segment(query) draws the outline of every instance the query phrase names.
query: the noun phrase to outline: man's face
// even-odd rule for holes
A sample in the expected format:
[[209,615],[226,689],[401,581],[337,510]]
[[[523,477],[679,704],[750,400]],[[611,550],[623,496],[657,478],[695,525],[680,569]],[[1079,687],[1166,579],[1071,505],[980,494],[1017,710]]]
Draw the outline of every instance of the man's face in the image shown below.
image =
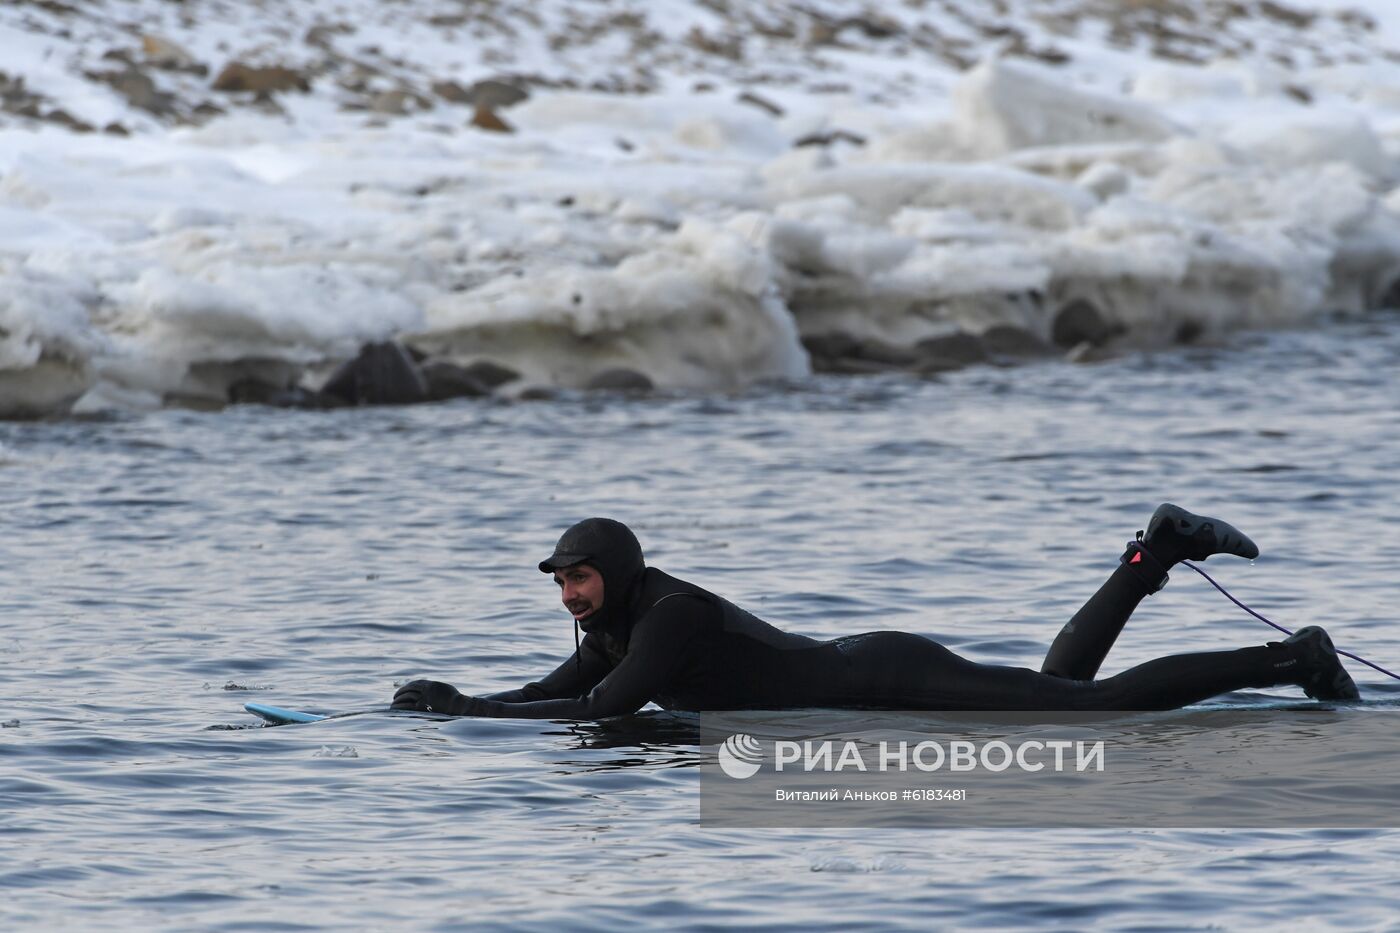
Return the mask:
[[561,590],[561,600],[576,621],[581,621],[599,610],[603,606],[604,590],[604,581],[600,572],[588,564],[579,564],[556,572],[552,577]]

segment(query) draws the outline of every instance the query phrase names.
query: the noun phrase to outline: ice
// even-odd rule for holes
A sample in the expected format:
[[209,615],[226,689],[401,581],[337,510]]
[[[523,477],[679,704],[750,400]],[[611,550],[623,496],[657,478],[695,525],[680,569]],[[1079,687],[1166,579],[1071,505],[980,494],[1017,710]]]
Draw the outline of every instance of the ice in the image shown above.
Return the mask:
[[1289,119],[1238,121],[1222,135],[1223,141],[1241,151],[1253,162],[1287,166],[1311,166],[1345,163],[1384,182],[1393,181],[1399,168],[1395,160],[1385,152],[1367,120],[1358,115],[1335,112],[1302,113]]
[[503,276],[461,296],[442,296],[429,307],[427,325],[414,342],[465,360],[484,353],[502,359],[536,379],[574,383],[599,370],[624,365],[644,373],[660,384],[706,387],[744,384],[754,375],[797,377],[808,371],[792,320],[777,295],[770,256],[750,238],[749,219],[740,214],[723,227],[691,219],[651,250],[630,255],[613,269],[570,267],[527,277]]
[[1304,76],[1310,86],[1352,101],[1372,111],[1400,111],[1400,63],[1385,61],[1336,65],[1312,69]]
[[1136,141],[1161,142],[1183,131],[1152,107],[1124,97],[1086,91],[1068,85],[1061,76],[1040,67],[993,58],[971,71],[955,88],[953,96],[957,115],[956,130],[963,143],[982,156],[993,157],[1018,149],[1053,145]]
[[1082,212],[1092,206],[1092,199],[1082,190],[1041,176],[993,164],[964,165],[899,163],[891,165],[861,164],[796,175],[772,186],[778,199],[807,199],[841,193],[851,197],[862,215],[873,218],[890,216],[907,207],[946,207],[963,206],[981,218],[1002,220],[1037,229],[1064,229],[1076,223]]
[[[262,4],[113,0],[101,5],[0,7],[0,59],[10,112],[0,114],[0,415],[223,402],[233,380],[312,383],[367,342],[396,337],[460,363],[488,357],[522,371],[525,385],[582,386],[605,368],[632,368],[664,387],[715,388],[809,373],[803,338],[836,333],[903,346],[931,335],[1011,324],[1045,335],[1066,305],[1086,302],[1138,344],[1162,344],[1187,333],[1302,324],[1335,312],[1362,313],[1388,297],[1400,275],[1400,67],[1395,60],[1400,14],[1379,0],[1363,4],[1375,31],[1328,0],[1305,28],[1246,5],[1211,27],[1210,40],[1165,47],[1143,20],[1093,5],[1060,4],[1055,31],[1026,0],[1009,0],[1000,19],[972,0],[871,10],[851,0],[798,7],[712,4],[694,0],[603,5],[507,0],[470,19],[453,2],[387,6],[363,0],[312,0],[267,14]],[[442,99],[434,84],[517,76],[530,97],[500,113],[511,134],[471,129],[472,107]],[[211,77],[230,60],[308,69],[310,92],[228,95],[210,90]],[[130,68],[147,76],[173,110],[144,110],[95,73]],[[132,24],[185,50],[207,73],[156,68],[145,60]],[[422,98],[406,115],[375,111],[373,93],[396,89]],[[58,108],[100,132],[74,132],[52,115]],[[1177,17],[1171,29],[1206,28]]]

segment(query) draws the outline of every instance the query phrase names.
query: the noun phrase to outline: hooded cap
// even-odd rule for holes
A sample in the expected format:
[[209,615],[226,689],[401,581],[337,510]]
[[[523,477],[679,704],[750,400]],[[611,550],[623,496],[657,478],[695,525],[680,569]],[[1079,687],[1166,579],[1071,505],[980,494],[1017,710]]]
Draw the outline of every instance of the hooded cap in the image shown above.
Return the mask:
[[561,536],[552,555],[537,565],[542,572],[551,574],[559,570],[585,562],[598,570],[604,581],[603,607],[579,623],[585,632],[618,629],[627,617],[633,590],[640,581],[645,568],[642,550],[635,536],[625,524],[608,518],[588,518],[572,526]]

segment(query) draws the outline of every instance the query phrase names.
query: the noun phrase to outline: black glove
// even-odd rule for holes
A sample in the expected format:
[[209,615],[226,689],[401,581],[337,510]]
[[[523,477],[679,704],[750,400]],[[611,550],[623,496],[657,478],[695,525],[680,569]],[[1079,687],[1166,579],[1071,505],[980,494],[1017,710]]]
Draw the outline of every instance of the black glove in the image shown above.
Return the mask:
[[415,680],[400,687],[395,694],[391,705],[391,709],[429,711],[452,715],[465,715],[469,706],[469,698],[460,693],[456,688],[447,683],[427,680]]

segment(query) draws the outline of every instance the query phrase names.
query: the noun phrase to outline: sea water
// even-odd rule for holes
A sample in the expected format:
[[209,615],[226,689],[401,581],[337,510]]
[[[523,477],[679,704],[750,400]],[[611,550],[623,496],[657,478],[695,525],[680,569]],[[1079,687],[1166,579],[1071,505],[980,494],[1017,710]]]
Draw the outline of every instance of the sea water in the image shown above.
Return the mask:
[[[824,638],[878,628],[922,632],[977,660],[1037,667],[1057,629],[1115,564],[1124,544],[1164,499],[1233,521],[1261,544],[1258,562],[1213,558],[1209,568],[1244,599],[1288,627],[1323,623],[1342,647],[1400,665],[1395,555],[1400,549],[1400,417],[1393,374],[1400,361],[1400,317],[1382,317],[1081,365],[976,368],[941,377],[819,377],[725,393],[566,397],[549,402],[478,402],[312,413],[241,407],[214,414],[174,410],[99,418],[0,423],[2,705],[0,715],[0,925],[7,928],[424,929],[757,927],[790,930],[974,928],[1241,928],[1295,923],[1349,930],[1387,928],[1400,904],[1392,886],[1398,831],[719,830],[700,825],[694,722],[656,709],[599,723],[368,716],[268,729],[241,710],[247,700],[326,711],[385,706],[398,682],[432,676],[479,694],[534,680],[570,655],[574,639],[552,583],[534,568],[566,525],[593,514],[631,523],[655,565],[725,595],[782,627]],[[1180,572],[1135,615],[1104,669],[1107,673],[1165,653],[1263,643],[1276,634],[1232,607],[1194,575]],[[1364,695],[1386,706],[1400,695],[1380,674],[1352,665]]]

